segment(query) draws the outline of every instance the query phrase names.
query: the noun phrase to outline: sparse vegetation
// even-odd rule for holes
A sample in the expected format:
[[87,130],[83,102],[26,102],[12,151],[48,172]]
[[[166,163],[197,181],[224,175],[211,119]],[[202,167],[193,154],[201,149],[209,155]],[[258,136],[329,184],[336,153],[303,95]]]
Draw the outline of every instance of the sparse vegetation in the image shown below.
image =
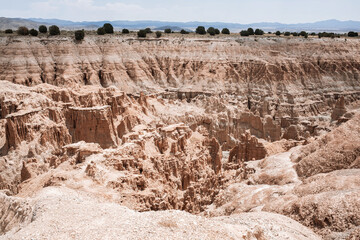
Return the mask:
[[212,36],[213,36],[217,33],[215,33],[215,28],[211,27],[210,26],[207,30],[207,34],[208,33]]
[[276,36],[280,36],[281,34],[281,32],[280,31],[276,31],[275,35],[276,33]]
[[5,34],[12,34],[13,32],[13,30],[11,29],[6,29],[5,32]]
[[163,227],[172,228],[177,228],[178,226],[176,222],[172,220],[163,220],[157,223],[159,224],[159,225]]
[[230,34],[230,30],[227,28],[223,28],[221,32],[223,34]]
[[122,33],[125,34],[129,34],[131,32],[127,29],[122,29]]
[[31,36],[38,36],[38,31],[34,29],[31,29],[29,32]]
[[101,27],[97,29],[97,34],[100,35],[105,35],[106,33],[104,28],[102,27]]
[[358,35],[359,37],[358,32],[355,32],[351,31],[348,33],[348,37],[358,37]]
[[140,29],[137,33],[137,36],[140,38],[145,38],[147,34],[147,31],[143,29],[141,31]]
[[162,35],[163,34],[159,31],[155,31],[157,32],[155,33],[157,38],[160,38]]
[[79,30],[75,31],[75,39],[78,41],[83,40],[85,36],[85,34],[84,30]]
[[249,35],[254,35],[255,34],[253,28],[248,28],[247,31]]
[[173,31],[169,28],[168,28],[164,30],[165,31],[163,32],[168,34],[172,32]]
[[307,32],[305,31],[301,31],[299,34],[299,36],[304,36],[304,38],[307,34]]
[[333,38],[338,37],[336,38],[340,38],[340,34],[336,34],[331,32],[332,33],[325,32],[320,33],[318,34],[319,38],[326,37]]
[[108,23],[105,23],[103,26],[104,29],[106,34],[113,34],[114,32],[114,30],[112,24]]
[[22,26],[18,28],[17,33],[20,35],[28,35],[29,33],[29,32],[28,28],[27,28],[23,26]]
[[256,29],[255,31],[255,35],[263,35],[264,33],[264,31],[260,29]]
[[183,29],[179,32],[182,34],[189,34],[189,32]]
[[46,26],[44,25],[40,25],[39,28],[39,32],[42,33],[47,33],[48,30]]
[[196,29],[196,34],[205,35],[206,33],[205,27],[201,26],[198,26]]
[[248,36],[251,34],[246,30],[242,30],[240,33],[241,36]]
[[54,25],[53,25],[49,27],[49,34],[52,35],[60,35],[60,30],[58,26]]

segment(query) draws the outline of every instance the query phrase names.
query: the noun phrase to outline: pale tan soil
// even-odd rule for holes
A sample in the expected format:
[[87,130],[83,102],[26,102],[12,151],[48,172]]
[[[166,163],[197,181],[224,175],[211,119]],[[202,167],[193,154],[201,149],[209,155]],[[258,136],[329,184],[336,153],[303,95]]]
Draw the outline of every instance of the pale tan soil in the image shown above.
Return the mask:
[[297,222],[280,215],[267,213],[260,214],[256,213],[250,213],[218,218],[206,218],[192,215],[188,213],[179,211],[166,211],[139,213],[116,204],[97,200],[90,195],[81,192],[59,187],[49,187],[43,189],[32,201],[34,205],[31,222],[18,231],[10,232],[0,239],[118,239],[280,239],[321,239]]

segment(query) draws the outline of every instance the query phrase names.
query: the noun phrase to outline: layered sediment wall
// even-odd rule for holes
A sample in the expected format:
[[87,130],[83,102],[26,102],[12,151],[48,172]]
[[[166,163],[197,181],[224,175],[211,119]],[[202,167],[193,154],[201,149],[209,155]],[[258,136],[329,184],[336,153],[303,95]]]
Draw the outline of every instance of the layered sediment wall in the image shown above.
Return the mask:
[[345,41],[341,39],[247,38],[234,37],[217,39],[191,38],[171,38],[149,39],[140,40],[121,36],[88,36],[80,44],[67,37],[30,38],[26,37],[4,37],[0,39],[0,79],[29,86],[42,83],[47,83],[59,86],[71,86],[75,84],[107,86],[114,85],[127,92],[138,92],[145,90],[155,92],[169,88],[216,92],[239,93],[247,95],[266,95],[301,94],[306,95],[313,92],[359,91],[360,55],[360,46],[357,39]]

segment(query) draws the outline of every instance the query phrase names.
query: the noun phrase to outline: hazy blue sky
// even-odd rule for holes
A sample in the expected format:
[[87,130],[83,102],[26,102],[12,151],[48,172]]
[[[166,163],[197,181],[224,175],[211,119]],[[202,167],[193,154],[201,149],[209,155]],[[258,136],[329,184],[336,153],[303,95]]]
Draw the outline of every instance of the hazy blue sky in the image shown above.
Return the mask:
[[49,18],[55,18],[78,21],[101,20],[152,20],[175,21],[215,21],[244,23],[263,22],[261,21],[272,22],[292,23],[307,22],[311,22],[328,19],[349,20],[360,20],[360,0],[0,0],[0,16],[7,17],[19,17],[28,18],[32,17]]

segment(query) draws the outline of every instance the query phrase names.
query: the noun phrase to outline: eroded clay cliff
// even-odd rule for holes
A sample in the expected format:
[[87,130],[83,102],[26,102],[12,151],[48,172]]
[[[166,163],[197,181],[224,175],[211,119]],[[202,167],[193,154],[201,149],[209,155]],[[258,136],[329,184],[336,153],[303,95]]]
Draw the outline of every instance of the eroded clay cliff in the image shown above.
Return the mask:
[[[139,40],[121,36],[89,36],[82,43],[74,42],[66,37],[34,38],[18,37],[0,37],[0,201],[5,207],[1,208],[0,229],[5,238],[14,239],[33,236],[32,228],[44,227],[37,237],[51,238],[52,233],[67,238],[85,238],[89,236],[74,229],[73,223],[93,226],[93,219],[102,218],[101,229],[107,229],[108,223],[115,215],[130,218],[129,224],[149,231],[155,237],[189,238],[192,234],[212,238],[276,239],[280,238],[303,239],[333,238],[348,239],[359,237],[359,160],[360,126],[358,109],[360,96],[358,40],[329,39],[241,38],[234,37],[214,39],[188,37]],[[117,234],[131,237],[144,231],[130,230],[119,220]],[[66,232],[50,231],[49,218]],[[92,233],[99,237],[114,237],[94,227]],[[65,209],[71,209],[79,215],[74,221]],[[185,233],[184,228],[192,230]]]
[[[35,38],[3,37],[0,43],[0,79],[31,86],[35,84],[46,83],[61,86],[70,86],[74,84],[106,86],[115,85],[122,90],[137,92],[141,89],[158,90],[169,88],[191,89],[196,91],[225,92],[234,92],[243,94],[249,97],[253,95],[258,97],[279,94],[288,99],[287,93],[293,94],[306,95],[310,92],[327,91],[359,91],[358,85],[360,64],[358,56],[360,50],[356,40],[330,39],[240,38],[235,37],[220,39],[172,38],[150,39],[141,40],[120,36],[89,36],[80,43],[74,41],[67,37]],[[297,92],[295,87],[300,87],[303,91]]]

